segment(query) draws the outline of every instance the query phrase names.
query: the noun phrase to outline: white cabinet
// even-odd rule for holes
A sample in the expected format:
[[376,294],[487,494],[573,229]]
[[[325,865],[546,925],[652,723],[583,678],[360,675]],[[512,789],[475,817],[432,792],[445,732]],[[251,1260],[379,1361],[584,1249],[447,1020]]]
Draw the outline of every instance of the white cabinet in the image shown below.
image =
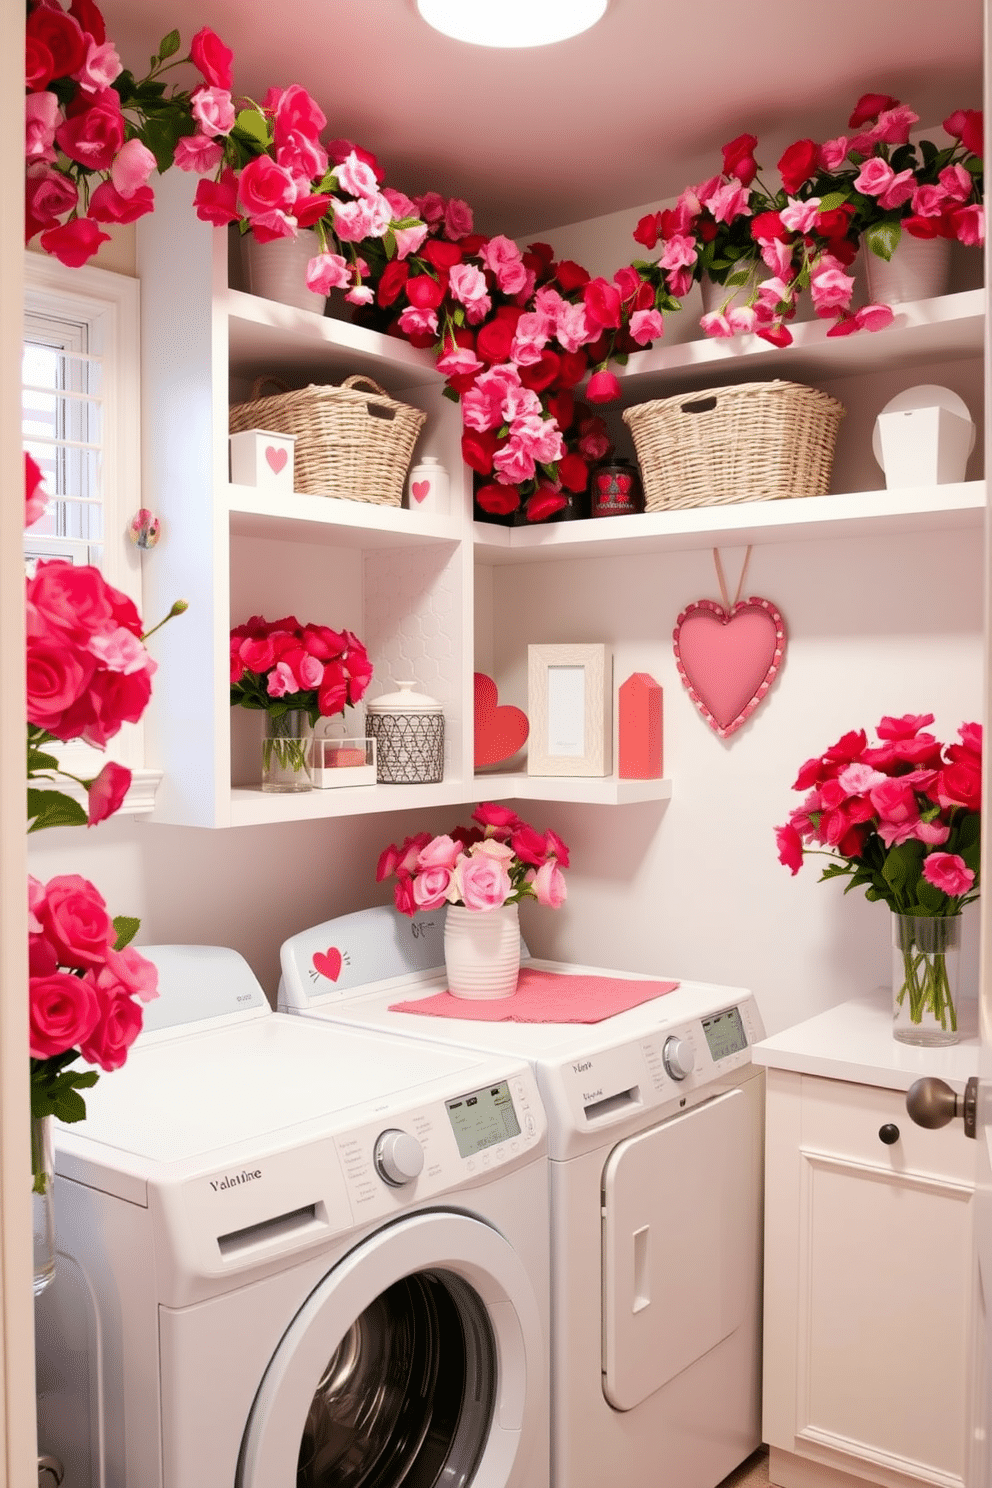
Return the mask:
[[[767,1065],[763,1435],[771,1450],[771,1481],[785,1488],[851,1488],[859,1481],[902,1488],[911,1483],[957,1488],[970,1484],[969,1465],[975,1283],[974,1230],[976,1143],[965,1137],[960,1120],[936,1132],[916,1127],[905,1112],[905,1089],[923,1071],[939,1074],[962,1090],[964,1070],[978,1063],[975,1040],[934,1058],[933,1051],[901,1050],[891,1036],[887,1006],[861,1003],[834,1010],[759,1046],[755,1057]],[[857,1032],[868,1028],[869,1055]]]
[[[145,561],[145,613],[150,625],[180,596],[191,608],[155,638],[160,669],[147,722],[149,762],[164,771],[153,820],[218,827],[514,797],[613,804],[667,798],[670,782],[533,778],[518,774],[473,776],[473,674],[480,652],[478,626],[492,565],[810,538],[875,530],[915,530],[939,524],[981,526],[984,483],[890,491],[850,488],[832,496],[515,529],[472,523],[470,473],[460,464],[460,409],[446,399],[431,353],[343,321],[259,299],[228,287],[228,234],[197,221],[191,203],[195,182],[175,171],[161,179],[155,218],[138,224],[138,267],[142,285],[144,502],[163,518],[163,540]],[[442,702],[446,717],[445,775],[440,785],[360,787],[290,796],[264,795],[258,787],[261,716],[228,707],[228,629],[253,614],[284,614],[354,630],[365,642],[377,667],[372,696],[408,675]],[[227,405],[246,399],[256,376],[280,375],[293,383],[339,381],[356,372],[368,375],[392,394],[429,414],[416,453],[438,455],[453,477],[450,517],[293,493],[282,497],[229,483]],[[980,379],[985,293],[972,291],[900,310],[896,325],[877,335],[829,341],[820,322],[796,327],[796,345],[785,353],[752,338],[733,344],[696,341],[635,354],[622,374],[627,403],[712,383],[776,376],[813,380],[856,378],[892,367],[968,359]]]

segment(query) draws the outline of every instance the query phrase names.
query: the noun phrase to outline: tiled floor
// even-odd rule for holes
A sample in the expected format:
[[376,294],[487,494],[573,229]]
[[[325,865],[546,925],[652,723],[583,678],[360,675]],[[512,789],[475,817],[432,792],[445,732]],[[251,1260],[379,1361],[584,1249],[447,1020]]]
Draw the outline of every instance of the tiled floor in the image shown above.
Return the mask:
[[761,1447],[722,1482],[717,1488],[767,1488],[770,1482],[768,1471],[768,1452],[766,1447]]

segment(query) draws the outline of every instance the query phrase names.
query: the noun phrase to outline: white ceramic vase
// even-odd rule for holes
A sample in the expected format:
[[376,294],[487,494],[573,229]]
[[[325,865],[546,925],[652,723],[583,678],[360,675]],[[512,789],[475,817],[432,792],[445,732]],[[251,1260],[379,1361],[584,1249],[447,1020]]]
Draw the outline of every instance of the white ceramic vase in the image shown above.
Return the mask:
[[889,305],[931,299],[946,292],[950,260],[950,241],[944,238],[918,239],[904,232],[890,260],[886,261],[865,247],[863,254],[870,298],[874,301]]
[[312,311],[323,316],[326,298],[309,290],[306,284],[306,270],[310,259],[320,253],[319,240],[314,229],[302,229],[293,237],[280,238],[266,243],[259,243],[250,231],[241,237],[242,262],[246,287],[251,294]]
[[516,989],[520,962],[520,935],[517,903],[486,911],[474,911],[460,905],[449,905],[446,913],[444,945],[448,989],[454,997],[479,1000],[504,998],[513,995]]

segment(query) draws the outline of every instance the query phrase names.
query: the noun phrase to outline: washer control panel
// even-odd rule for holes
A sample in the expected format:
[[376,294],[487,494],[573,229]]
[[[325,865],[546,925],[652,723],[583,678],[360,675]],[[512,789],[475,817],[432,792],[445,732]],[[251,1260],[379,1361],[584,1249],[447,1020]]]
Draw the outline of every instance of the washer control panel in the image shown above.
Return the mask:
[[396,1207],[451,1191],[466,1183],[475,1183],[493,1171],[528,1162],[544,1147],[546,1123],[533,1071],[523,1067],[518,1072],[427,1105],[403,1111],[392,1108],[384,1116],[336,1138],[336,1148],[356,1221],[390,1213]]

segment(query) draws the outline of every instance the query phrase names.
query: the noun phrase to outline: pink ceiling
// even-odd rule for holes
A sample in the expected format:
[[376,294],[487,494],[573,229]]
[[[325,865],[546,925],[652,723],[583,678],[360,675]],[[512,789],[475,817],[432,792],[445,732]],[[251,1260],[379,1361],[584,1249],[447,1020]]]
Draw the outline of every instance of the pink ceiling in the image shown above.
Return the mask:
[[759,160],[769,168],[795,137],[827,138],[843,132],[852,103],[863,91],[887,91],[913,106],[929,127],[958,107],[981,107],[982,0],[835,0],[815,7],[790,0],[712,0],[696,6],[661,0],[613,0],[602,23],[582,37],[535,51],[489,51],[444,39],[421,22],[411,0],[105,0],[104,10],[125,64],[141,75],[163,32],[178,25],[184,44],[202,25],[210,25],[235,52],[235,91],[258,99],[269,85],[303,84],[328,114],[329,134],[351,138],[379,154],[389,182],[413,194],[431,188],[471,202],[479,229],[521,235],[664,198],[719,169],[721,143],[746,130],[760,136]]

